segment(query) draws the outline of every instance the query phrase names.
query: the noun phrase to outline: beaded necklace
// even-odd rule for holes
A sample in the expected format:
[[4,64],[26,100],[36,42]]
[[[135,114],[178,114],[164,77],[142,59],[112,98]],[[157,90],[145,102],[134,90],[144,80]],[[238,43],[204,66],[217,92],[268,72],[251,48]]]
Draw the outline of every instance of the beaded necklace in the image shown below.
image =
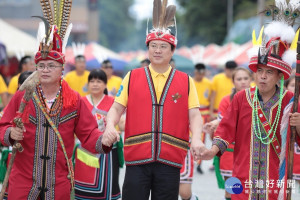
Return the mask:
[[51,117],[54,117],[58,115],[61,109],[63,104],[62,101],[61,88],[61,84],[58,92],[59,93],[57,93],[53,103],[53,107],[52,105],[51,108],[49,108],[46,102],[47,100],[43,93],[42,89],[41,84],[38,84],[37,90],[39,98],[43,101],[41,101],[43,106],[44,111]]
[[[271,129],[268,133],[267,132],[265,138],[263,135],[260,128],[260,123],[257,110],[260,105],[259,106],[258,91],[257,85],[256,87],[253,99],[252,106],[252,117],[253,129],[256,136],[262,143],[267,145],[271,143],[273,140],[276,134],[275,133],[277,129],[280,115],[281,109],[281,105],[283,97],[283,87],[284,81],[282,76],[281,80],[280,89],[280,95],[277,112],[275,118],[271,127]],[[271,138],[269,138],[269,137],[273,131],[273,137]]]

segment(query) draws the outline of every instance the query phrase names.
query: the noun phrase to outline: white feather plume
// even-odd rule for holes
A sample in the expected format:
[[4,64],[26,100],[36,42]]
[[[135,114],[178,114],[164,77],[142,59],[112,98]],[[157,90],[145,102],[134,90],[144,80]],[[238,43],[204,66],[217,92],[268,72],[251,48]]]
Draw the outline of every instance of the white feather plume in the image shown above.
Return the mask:
[[72,27],[73,26],[72,23],[70,23],[67,29],[63,40],[62,51],[64,53],[65,53],[65,49],[67,44],[70,33],[71,33]]
[[[45,30],[45,26],[44,22],[41,22],[40,21],[38,30],[37,35],[37,42],[39,43],[44,42],[43,40],[45,39],[46,35]],[[38,45],[39,47],[39,44]]]
[[289,4],[291,5],[293,9],[294,9],[300,6],[300,4],[299,0],[290,0]]
[[54,26],[52,26],[52,28],[49,39],[48,40],[47,44],[49,47],[50,44],[53,40],[54,30]]
[[84,55],[85,49],[85,44],[83,43],[78,43],[76,46],[76,43],[72,42],[72,46],[73,52],[75,57],[79,55]]
[[247,55],[249,59],[250,59],[255,56],[258,56],[259,46],[253,46],[252,48],[247,51]]
[[282,60],[289,64],[291,67],[292,65],[292,64],[296,62],[296,58],[297,54],[296,50],[292,50],[290,49],[286,51],[285,51],[282,57]]
[[292,43],[293,39],[294,39],[295,33],[294,29],[290,26],[281,22],[275,21],[273,21],[266,27],[264,32],[269,38],[276,37],[280,37],[282,41],[285,41],[289,43]]
[[287,7],[287,3],[286,0],[275,0],[275,5],[278,7],[284,6],[282,7],[285,8]]

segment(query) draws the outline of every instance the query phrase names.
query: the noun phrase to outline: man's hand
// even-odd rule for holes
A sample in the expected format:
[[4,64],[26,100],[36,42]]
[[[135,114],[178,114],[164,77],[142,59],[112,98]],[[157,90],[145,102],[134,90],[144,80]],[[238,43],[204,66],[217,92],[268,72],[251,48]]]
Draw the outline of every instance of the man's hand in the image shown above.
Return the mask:
[[15,127],[11,127],[10,138],[16,141],[24,140],[23,139],[24,137],[23,133],[26,131],[24,127],[23,128]]
[[300,126],[300,113],[296,112],[294,113],[289,113],[290,119],[290,126]]
[[201,138],[193,138],[191,143],[190,150],[192,154],[195,161],[202,159],[200,157],[201,152],[205,151],[206,147],[205,146],[201,140]]
[[211,149],[207,150],[209,149],[205,149],[202,153],[201,151],[200,158],[200,159],[205,160],[209,160],[213,159],[215,155],[219,152],[219,148],[217,146],[213,145]]
[[209,117],[209,121],[212,121],[216,119],[216,117],[214,113],[210,113]]
[[102,144],[109,147],[112,146],[113,143],[120,140],[119,132],[117,131],[113,125],[109,125],[109,124],[107,125],[102,137]]
[[213,135],[216,130],[218,126],[219,122],[217,119],[214,120],[204,124],[203,129],[204,132],[209,134],[212,135]]

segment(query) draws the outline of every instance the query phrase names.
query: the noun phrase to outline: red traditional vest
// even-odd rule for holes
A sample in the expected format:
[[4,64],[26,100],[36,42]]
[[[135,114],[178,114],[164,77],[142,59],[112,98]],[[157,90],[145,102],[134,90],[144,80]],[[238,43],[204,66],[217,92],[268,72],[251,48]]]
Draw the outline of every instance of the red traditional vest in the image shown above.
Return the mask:
[[189,145],[189,127],[188,106],[189,78],[185,73],[172,69],[166,82],[159,102],[157,102],[156,94],[149,68],[146,67],[133,70],[130,75],[128,93],[128,98],[125,133],[125,140],[124,149],[125,161],[127,165],[135,165],[159,161],[166,164],[181,168],[183,162]]

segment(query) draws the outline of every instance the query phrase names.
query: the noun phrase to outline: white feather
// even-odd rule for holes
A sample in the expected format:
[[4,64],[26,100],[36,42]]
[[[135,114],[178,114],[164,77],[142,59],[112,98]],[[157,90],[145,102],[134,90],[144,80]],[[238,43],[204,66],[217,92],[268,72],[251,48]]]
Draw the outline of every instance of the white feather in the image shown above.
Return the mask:
[[78,55],[77,50],[76,43],[74,42],[72,42],[72,47],[74,56],[76,57]]
[[289,64],[291,67],[292,65],[292,64],[296,62],[296,60],[297,52],[294,50],[288,49],[290,50],[285,51],[282,57],[282,60]]
[[290,0],[289,4],[291,5],[293,9],[295,9],[300,6],[300,4],[299,0]]
[[77,50],[79,55],[84,55],[85,49],[85,44],[83,43],[79,43],[77,46]]
[[50,44],[53,40],[54,30],[54,26],[52,26],[52,28],[49,39],[48,40],[47,44],[49,47]]
[[275,0],[275,5],[280,8],[282,5],[284,9],[285,8],[287,7],[287,3],[286,0]]
[[37,39],[38,43],[41,43],[45,37],[45,27],[44,22],[41,22],[40,21],[38,30],[37,35]]
[[77,43],[72,42],[72,46],[73,52],[75,57],[80,55],[84,55],[85,49],[85,45],[84,43],[80,43],[76,44]]
[[62,49],[62,53],[65,53],[65,50],[69,36],[72,29],[72,25],[73,27],[72,23],[70,23],[66,31],[63,41]]
[[289,43],[292,43],[293,39],[294,39],[295,33],[294,29],[290,26],[281,22],[275,21],[273,21],[266,27],[264,32],[269,38],[269,39],[273,37],[280,37],[282,41],[285,41]]
[[252,48],[247,51],[248,58],[250,59],[255,56],[258,56],[259,46],[253,46]]

